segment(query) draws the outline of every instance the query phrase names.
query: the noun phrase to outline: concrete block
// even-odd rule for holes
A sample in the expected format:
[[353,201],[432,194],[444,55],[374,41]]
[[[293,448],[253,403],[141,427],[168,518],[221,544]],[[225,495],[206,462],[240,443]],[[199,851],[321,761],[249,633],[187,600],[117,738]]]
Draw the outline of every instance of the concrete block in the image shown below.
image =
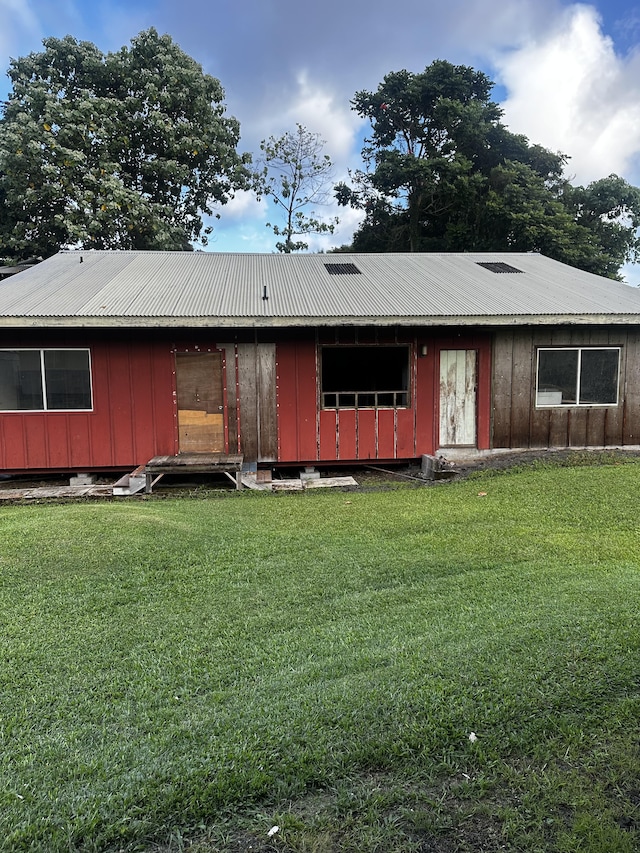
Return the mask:
[[303,481],[316,480],[320,479],[320,472],[313,467],[306,467],[304,471],[300,475],[300,480]]
[[432,480],[435,479],[437,473],[441,471],[442,467],[441,460],[437,457],[425,454],[422,454],[421,469],[422,476],[426,479]]
[[91,474],[84,474],[80,473],[70,478],[70,486],[87,486],[95,484],[96,477]]

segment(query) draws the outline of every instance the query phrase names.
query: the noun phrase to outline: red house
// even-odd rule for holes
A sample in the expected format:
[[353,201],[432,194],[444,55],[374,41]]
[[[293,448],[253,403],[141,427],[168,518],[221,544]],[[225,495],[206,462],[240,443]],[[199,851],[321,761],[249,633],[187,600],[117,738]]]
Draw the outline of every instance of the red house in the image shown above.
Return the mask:
[[209,453],[243,459],[245,467],[305,466],[415,459],[427,454],[549,447],[618,447],[640,444],[640,291],[567,266],[537,254],[295,255],[79,251],[61,253],[0,283],[0,469],[6,472],[131,470],[156,458]]

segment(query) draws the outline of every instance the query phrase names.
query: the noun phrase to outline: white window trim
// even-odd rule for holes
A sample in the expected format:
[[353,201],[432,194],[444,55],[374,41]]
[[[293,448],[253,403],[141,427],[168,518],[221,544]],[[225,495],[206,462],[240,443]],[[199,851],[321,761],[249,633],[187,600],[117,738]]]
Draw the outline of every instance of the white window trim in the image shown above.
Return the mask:
[[[94,411],[93,373],[91,351],[89,347],[47,347],[43,348],[27,347],[1,347],[0,352],[40,352],[40,364],[43,407],[35,409],[0,409],[0,414],[17,414],[40,413],[56,414],[77,413],[89,413]],[[47,402],[44,352],[86,352],[88,357],[89,385],[91,404],[90,408],[72,409],[51,409],[47,407]]]
[[[555,347],[541,346],[537,348],[536,355],[535,400],[535,409],[543,409],[560,408],[564,409],[573,408],[613,408],[618,406],[620,402],[620,360],[621,346],[601,346],[593,345],[591,346],[563,346]],[[539,390],[538,391],[540,360],[540,352],[556,352],[559,351],[576,351],[578,355],[578,360],[576,380],[576,403],[558,403],[542,404],[538,402]],[[608,403],[580,403],[579,395],[582,365],[582,351],[604,351],[617,351],[618,357],[616,384],[616,401]]]

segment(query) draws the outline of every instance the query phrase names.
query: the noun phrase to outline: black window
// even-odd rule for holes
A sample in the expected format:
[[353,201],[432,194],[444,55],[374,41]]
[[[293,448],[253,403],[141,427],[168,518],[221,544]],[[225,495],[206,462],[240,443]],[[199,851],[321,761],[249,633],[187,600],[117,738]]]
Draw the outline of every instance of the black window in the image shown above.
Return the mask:
[[409,403],[409,346],[327,346],[322,348],[321,384],[322,408],[390,408],[407,407]]
[[89,351],[84,349],[71,350],[63,349],[41,350],[0,350],[0,411],[92,410],[91,380]]
[[620,349],[615,347],[601,348],[542,348],[538,350],[536,401],[537,407],[558,406],[617,405],[618,395]]

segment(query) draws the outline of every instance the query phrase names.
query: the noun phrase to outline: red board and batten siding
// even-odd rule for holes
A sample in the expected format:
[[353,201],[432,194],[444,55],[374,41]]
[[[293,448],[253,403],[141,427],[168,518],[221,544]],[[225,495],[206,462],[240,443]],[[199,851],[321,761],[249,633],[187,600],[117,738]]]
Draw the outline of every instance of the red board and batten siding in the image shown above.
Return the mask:
[[[278,425],[279,446],[278,459],[279,463],[296,463],[363,462],[369,460],[411,459],[426,453],[434,453],[437,448],[439,365],[440,351],[444,349],[475,349],[478,354],[477,423],[477,443],[480,450],[490,447],[491,409],[491,338],[487,335],[450,339],[417,334],[410,343],[411,361],[411,391],[410,406],[400,409],[324,409],[320,408],[317,345],[313,339],[279,342],[276,348]],[[422,345],[426,345],[426,355],[421,355]]]
[[[179,452],[175,397],[175,352],[224,351],[225,444],[230,452],[242,451],[249,460],[255,450],[259,461],[284,464],[350,462],[374,460],[408,459],[437,450],[439,349],[476,349],[478,353],[478,447],[489,447],[491,350],[489,336],[454,340],[423,335],[419,330],[398,336],[398,342],[411,345],[411,400],[407,409],[320,409],[318,371],[320,336],[313,331],[292,335],[276,331],[265,344],[257,343],[254,331],[245,330],[231,343],[228,329],[220,344],[217,331],[182,332],[178,343],[170,331],[115,330],[72,331],[16,330],[3,333],[3,347],[88,348],[91,354],[93,405],[92,412],[8,412],[0,414],[0,469],[7,471],[132,469],[157,455],[170,455]],[[378,332],[343,330],[330,333],[341,343],[394,343],[396,333],[392,330]],[[270,367],[275,357],[275,373]],[[425,343],[426,356],[420,354]]]
[[25,336],[3,335],[3,346],[24,346],[89,348],[91,354],[93,405],[92,412],[4,412],[0,418],[0,467],[4,470],[91,470],[134,467],[158,454],[175,453],[176,437],[173,397],[174,356],[170,342],[159,340],[146,340],[142,346],[134,332],[114,335],[101,335],[98,341],[87,335],[47,335],[29,336],[31,342],[25,343]]

